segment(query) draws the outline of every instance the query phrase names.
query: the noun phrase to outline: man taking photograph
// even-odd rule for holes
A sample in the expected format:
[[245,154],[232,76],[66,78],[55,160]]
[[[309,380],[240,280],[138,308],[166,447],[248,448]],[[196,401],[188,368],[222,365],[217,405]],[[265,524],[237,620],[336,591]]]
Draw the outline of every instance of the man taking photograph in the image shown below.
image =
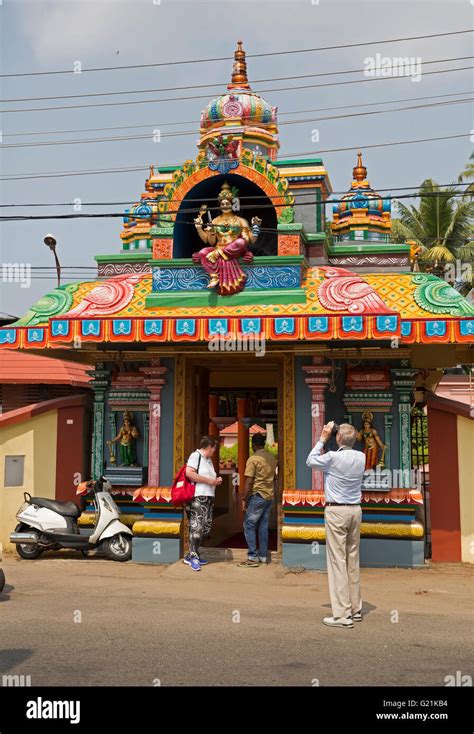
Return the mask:
[[[362,621],[362,602],[360,590],[360,580],[359,557],[360,539],[362,483],[365,467],[365,456],[362,452],[354,450],[353,446],[357,438],[357,431],[351,424],[342,424],[338,426],[332,421],[323,427],[319,440],[307,458],[307,466],[324,472],[325,512],[326,556],[330,597],[333,616],[323,618],[323,623],[329,626],[353,628],[353,621]],[[337,429],[336,436],[338,450],[322,453],[325,444],[333,433],[333,429]]]

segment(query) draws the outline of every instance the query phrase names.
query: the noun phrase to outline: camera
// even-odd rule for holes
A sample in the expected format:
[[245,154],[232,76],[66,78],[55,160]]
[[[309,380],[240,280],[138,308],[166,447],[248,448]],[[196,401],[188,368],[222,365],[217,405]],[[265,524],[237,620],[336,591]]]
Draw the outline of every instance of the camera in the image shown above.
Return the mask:
[[331,433],[332,436],[336,436],[337,432],[338,432],[340,427],[339,424],[338,424],[334,422]]

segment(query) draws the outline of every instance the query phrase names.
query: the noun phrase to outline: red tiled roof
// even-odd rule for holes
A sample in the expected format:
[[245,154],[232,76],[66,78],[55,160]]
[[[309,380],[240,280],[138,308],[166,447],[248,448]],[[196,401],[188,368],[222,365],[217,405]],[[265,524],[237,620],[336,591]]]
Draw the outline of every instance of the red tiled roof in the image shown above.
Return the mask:
[[79,387],[87,387],[90,377],[86,374],[86,370],[91,369],[90,365],[84,365],[78,363],[9,350],[4,350],[0,355],[0,383],[33,384],[64,384]]
[[[238,429],[238,420],[220,431],[220,435],[237,435]],[[261,427],[257,424],[253,424],[249,430],[249,434],[252,435],[258,433],[266,434],[266,430]]]

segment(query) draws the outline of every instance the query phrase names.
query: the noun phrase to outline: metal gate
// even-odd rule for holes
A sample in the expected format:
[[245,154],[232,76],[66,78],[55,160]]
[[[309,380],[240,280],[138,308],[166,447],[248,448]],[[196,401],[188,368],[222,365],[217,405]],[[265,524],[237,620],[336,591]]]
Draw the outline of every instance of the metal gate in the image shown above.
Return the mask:
[[424,521],[424,539],[425,559],[431,559],[431,531],[430,508],[430,491],[429,468],[428,439],[428,423],[426,407],[415,404],[411,411],[411,433],[412,467],[416,479],[417,485],[421,490],[423,499]]

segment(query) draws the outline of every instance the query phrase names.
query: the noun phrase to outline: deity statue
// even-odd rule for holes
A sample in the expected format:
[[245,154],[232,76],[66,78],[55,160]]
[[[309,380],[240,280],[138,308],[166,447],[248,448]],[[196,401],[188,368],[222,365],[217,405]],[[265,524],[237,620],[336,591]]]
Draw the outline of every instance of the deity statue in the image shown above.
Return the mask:
[[[139,466],[136,462],[135,450],[134,443],[139,434],[137,429],[132,422],[132,414],[128,411],[123,412],[123,423],[118,434],[114,439],[107,441],[110,450],[113,443],[120,441],[120,454],[122,463],[121,466]],[[115,460],[111,459],[111,463],[115,463]]]
[[[237,191],[230,188],[229,184],[225,181],[218,196],[219,203],[222,214],[212,220],[206,204],[202,205],[199,214],[194,220],[196,228],[200,238],[207,246],[192,255],[193,261],[201,264],[210,277],[209,289],[217,288],[219,295],[231,295],[239,292],[244,288],[247,277],[237,260],[241,256],[245,262],[252,262],[254,256],[248,249],[249,245],[255,243],[260,231],[261,219],[257,217],[252,218],[250,227],[248,221],[233,212],[232,204]],[[203,218],[207,211],[208,223],[204,224]]]
[[[363,441],[365,445],[364,451],[366,458],[365,470],[375,469],[376,466],[384,468],[384,458],[386,446],[382,442],[376,430],[373,426],[373,414],[369,411],[365,411],[362,416],[362,427],[357,436],[359,441]],[[378,452],[379,446],[382,450],[382,455],[379,463],[378,459]]]

